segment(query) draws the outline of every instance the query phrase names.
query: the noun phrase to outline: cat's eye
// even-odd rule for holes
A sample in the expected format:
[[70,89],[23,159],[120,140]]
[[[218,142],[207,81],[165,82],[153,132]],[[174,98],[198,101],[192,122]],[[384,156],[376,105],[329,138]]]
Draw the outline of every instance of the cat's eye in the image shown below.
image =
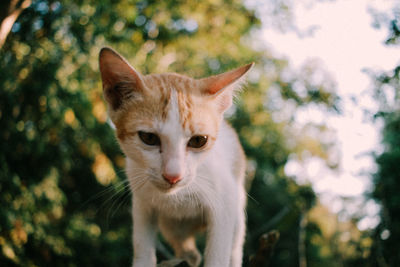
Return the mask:
[[204,146],[207,142],[208,140],[208,136],[200,135],[196,135],[192,137],[191,137],[189,141],[188,142],[187,146],[193,148],[200,148]]
[[139,131],[138,134],[138,135],[142,142],[148,145],[153,146],[160,146],[161,144],[160,138],[156,134],[148,132]]

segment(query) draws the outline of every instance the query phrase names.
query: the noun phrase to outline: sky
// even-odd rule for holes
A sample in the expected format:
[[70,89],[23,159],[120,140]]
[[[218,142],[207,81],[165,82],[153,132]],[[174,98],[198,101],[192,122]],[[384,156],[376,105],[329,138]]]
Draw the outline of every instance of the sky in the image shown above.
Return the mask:
[[344,209],[350,214],[356,214],[363,205],[364,219],[359,222],[358,227],[362,230],[375,227],[378,221],[379,206],[372,201],[367,201],[362,195],[372,189],[370,173],[374,172],[376,168],[374,160],[369,154],[373,151],[380,151],[380,123],[372,123],[369,118],[365,116],[364,110],[376,110],[376,103],[367,92],[372,88],[371,80],[363,70],[366,68],[378,70],[391,70],[400,62],[400,50],[396,48],[389,48],[383,44],[388,32],[385,28],[379,30],[372,27],[373,18],[368,11],[371,6],[381,11],[389,10],[396,0],[337,0],[317,2],[312,5],[295,5],[295,23],[298,28],[305,29],[310,28],[314,29],[311,35],[301,37],[294,32],[283,33],[266,27],[263,31],[263,39],[265,43],[275,54],[288,59],[291,65],[296,69],[309,60],[316,60],[320,66],[332,76],[337,85],[337,92],[341,99],[341,104],[343,111],[341,115],[325,114],[315,108],[309,108],[297,114],[297,120],[301,123],[325,121],[329,127],[335,131],[340,159],[340,165],[337,171],[328,170],[323,161],[317,158],[312,158],[301,164],[295,160],[289,161],[285,168],[286,174],[296,176],[299,182],[310,182],[324,204],[330,207],[333,212],[338,212]]

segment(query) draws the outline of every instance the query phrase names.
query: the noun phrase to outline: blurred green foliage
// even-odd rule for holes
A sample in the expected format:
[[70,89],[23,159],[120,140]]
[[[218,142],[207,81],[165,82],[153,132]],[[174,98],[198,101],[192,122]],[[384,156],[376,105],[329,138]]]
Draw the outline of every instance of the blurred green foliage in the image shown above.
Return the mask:
[[[168,1],[141,0],[101,1],[86,0],[72,1],[34,0],[18,19],[0,52],[0,206],[0,266],[129,266],[132,258],[130,204],[130,195],[123,171],[124,161],[107,118],[98,70],[97,56],[100,48],[105,45],[111,46],[129,59],[133,66],[143,73],[172,71],[200,77],[222,72],[252,61],[257,65],[248,78],[248,85],[237,101],[236,109],[231,112],[230,120],[238,132],[253,171],[253,182],[249,192],[248,209],[248,237],[245,249],[246,257],[256,251],[258,235],[273,228],[281,231],[281,238],[276,248],[271,266],[298,266],[300,259],[306,257],[311,266],[339,266],[332,262],[336,255],[331,246],[325,242],[321,222],[307,222],[309,210],[318,202],[310,185],[298,185],[292,177],[285,176],[284,167],[290,157],[302,159],[308,156],[322,157],[331,167],[336,164],[328,155],[332,145],[320,137],[329,130],[323,125],[308,125],[304,127],[296,123],[295,112],[309,105],[317,105],[322,109],[334,112],[338,111],[338,97],[334,94],[335,84],[316,66],[311,63],[296,71],[291,69],[286,61],[275,58],[266,50],[253,48],[252,41],[259,34],[260,20],[255,11],[247,7],[240,0]],[[287,7],[279,5],[280,1],[270,1],[277,11],[288,12]],[[299,242],[305,249],[304,255],[299,252]]]
[[[373,176],[374,189],[371,196],[380,203],[382,207],[380,216],[381,222],[373,233],[374,241],[371,256],[369,262],[370,266],[400,266],[399,244],[400,236],[400,164],[399,166],[400,158],[400,64],[390,71],[383,71],[370,73],[375,82],[374,95],[378,102],[379,106],[378,112],[375,115],[375,119],[383,123],[382,136],[383,152],[376,155],[376,161],[378,168],[377,172]],[[400,4],[395,4],[391,14],[379,15],[376,22],[388,28],[389,32],[387,39],[385,43],[390,46],[400,45]]]

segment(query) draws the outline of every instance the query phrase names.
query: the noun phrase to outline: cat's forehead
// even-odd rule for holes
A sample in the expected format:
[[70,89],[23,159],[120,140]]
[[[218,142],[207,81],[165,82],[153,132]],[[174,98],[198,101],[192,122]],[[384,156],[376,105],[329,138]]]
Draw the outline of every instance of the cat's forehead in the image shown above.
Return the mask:
[[[186,76],[170,73],[164,74],[153,74],[144,76],[143,80],[147,91],[145,97],[138,103],[133,104],[130,110],[130,114],[127,114],[130,119],[126,121],[128,127],[133,124],[135,120],[139,119],[147,121],[152,124],[155,130],[163,131],[167,129],[168,135],[172,135],[182,130],[188,134],[201,133],[206,133],[215,128],[217,118],[214,119],[213,113],[214,109],[212,103],[200,94],[199,84],[196,80]],[[135,126],[139,125],[135,122]]]
[[165,73],[163,74],[153,74],[145,76],[144,82],[145,82],[147,94],[146,101],[155,103],[158,108],[154,115],[163,121],[166,121],[168,117],[179,115],[179,121],[185,125],[192,117],[192,113],[201,100],[202,100],[197,93],[199,91],[197,87],[198,87],[196,80],[186,76],[173,73]]
[[163,73],[161,74],[150,74],[143,77],[146,86],[151,89],[153,88],[157,88],[168,91],[171,89],[174,89],[180,91],[184,91],[189,90],[194,92],[193,88],[194,89],[198,88],[198,84],[197,80],[187,76],[175,73]]

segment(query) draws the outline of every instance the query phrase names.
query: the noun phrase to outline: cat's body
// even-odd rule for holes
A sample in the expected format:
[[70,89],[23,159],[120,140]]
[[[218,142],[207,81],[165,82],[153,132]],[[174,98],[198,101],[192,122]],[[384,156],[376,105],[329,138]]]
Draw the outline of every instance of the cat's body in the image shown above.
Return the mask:
[[[209,220],[215,220],[215,230],[214,239],[215,245],[208,244],[208,251],[206,251],[206,262],[205,266],[241,266],[241,252],[244,235],[244,217],[245,193],[243,189],[244,169],[244,158],[240,147],[236,145],[226,150],[226,146],[238,143],[235,134],[231,128],[224,123],[214,146],[202,163],[198,167],[197,175],[189,188],[184,188],[174,194],[162,194],[150,184],[144,185],[140,190],[135,190],[133,204],[145,208],[142,212],[150,216],[156,216],[154,223],[158,225],[161,232],[177,253],[177,257],[184,258],[194,265],[198,264],[200,260],[192,238],[197,231],[205,228]],[[229,264],[229,255],[233,255],[229,245],[233,246],[233,238],[237,238],[236,264]],[[134,266],[154,266],[154,262],[149,262],[153,253],[146,253],[145,264],[139,264],[140,260],[135,261]],[[128,158],[127,175],[133,180],[130,174],[134,173],[135,163]],[[143,227],[137,227],[133,237],[143,234]],[[233,140],[226,142],[219,141],[224,137],[228,137]],[[183,244],[188,241],[186,252]],[[214,261],[207,256],[215,257]],[[133,215],[140,213],[136,210]],[[211,263],[207,264],[207,258]]]
[[127,158],[127,173],[133,193],[133,219],[134,267],[156,266],[155,250],[156,234],[159,229],[165,239],[171,244],[177,257],[185,259],[191,266],[199,266],[201,258],[195,244],[195,234],[203,229],[207,230],[207,242],[205,252],[204,267],[240,267],[242,260],[242,249],[245,231],[245,209],[246,195],[244,188],[245,157],[235,132],[223,119],[223,113],[231,104],[234,84],[250,69],[251,64],[227,73],[198,80],[176,74],[155,74],[143,76],[130,67],[128,63],[112,50],[105,48],[100,54],[100,63],[105,97],[109,105],[109,114],[116,127],[118,140]]

